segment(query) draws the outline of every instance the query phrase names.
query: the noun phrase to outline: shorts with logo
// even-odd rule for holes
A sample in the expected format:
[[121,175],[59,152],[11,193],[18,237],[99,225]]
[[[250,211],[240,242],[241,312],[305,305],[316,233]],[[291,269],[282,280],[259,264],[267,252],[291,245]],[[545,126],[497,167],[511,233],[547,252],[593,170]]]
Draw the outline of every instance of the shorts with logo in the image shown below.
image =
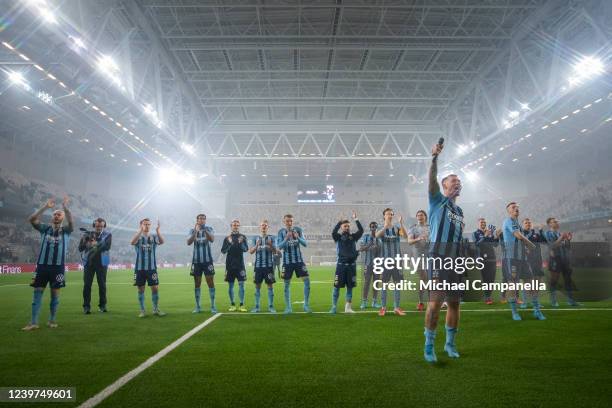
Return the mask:
[[156,269],[152,270],[136,270],[134,273],[134,286],[144,286],[146,282],[148,286],[155,286],[159,285],[158,273]]
[[271,284],[275,283],[274,271],[274,267],[255,267],[254,270],[255,274],[254,281],[255,284],[261,284],[264,280],[266,284]]
[[283,264],[281,277],[285,280],[290,280],[295,272],[297,278],[305,277],[309,276],[306,266],[303,262],[298,262],[296,263]]
[[233,282],[237,279],[240,283],[246,281],[247,277],[246,272],[244,269],[237,270],[231,269],[226,269],[225,274],[225,278],[223,279],[227,282]]
[[[445,268],[444,258],[441,263],[433,261],[428,262],[427,275],[428,280],[438,282],[444,282],[450,284],[462,284],[465,280],[465,273],[457,273],[453,268]],[[445,290],[444,292],[447,300],[459,300],[463,294],[463,290]],[[431,260],[439,256],[434,255],[429,255]],[[440,268],[436,267],[440,265]]]
[[214,266],[213,262],[204,262],[202,263],[193,263],[192,266],[191,273],[189,273],[193,276],[201,277],[202,275],[209,276],[214,276],[215,273]]
[[48,284],[53,289],[57,289],[65,287],[65,265],[45,265],[39,264],[36,268],[30,286],[37,288],[45,288]]
[[357,282],[356,275],[356,263],[337,263],[335,272],[334,283],[334,287],[339,288],[347,287],[348,288],[352,288],[356,287]]
[[501,261],[505,263],[505,267],[503,271],[505,280],[507,282],[519,282],[520,279],[527,280],[531,280],[533,276],[531,269],[527,261],[523,260],[515,259],[508,259],[508,258]]

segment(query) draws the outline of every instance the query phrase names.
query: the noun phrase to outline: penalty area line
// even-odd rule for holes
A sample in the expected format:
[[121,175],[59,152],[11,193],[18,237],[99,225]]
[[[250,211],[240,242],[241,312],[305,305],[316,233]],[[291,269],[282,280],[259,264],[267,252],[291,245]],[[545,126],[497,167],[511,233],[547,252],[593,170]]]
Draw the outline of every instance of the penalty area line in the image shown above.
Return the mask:
[[222,315],[222,313],[217,313],[193,328],[176,340],[138,366],[127,373],[108,386],[97,394],[83,402],[78,408],[87,408],[94,407],[111,395],[120,388],[148,368],[164,357],[194,335],[210,324]]

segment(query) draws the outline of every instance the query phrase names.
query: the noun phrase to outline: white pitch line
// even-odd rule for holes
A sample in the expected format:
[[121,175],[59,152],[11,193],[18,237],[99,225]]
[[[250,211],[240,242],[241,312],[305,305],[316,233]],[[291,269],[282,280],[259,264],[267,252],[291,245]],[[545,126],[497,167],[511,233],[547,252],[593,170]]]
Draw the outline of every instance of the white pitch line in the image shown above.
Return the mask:
[[110,385],[97,394],[87,400],[80,405],[79,408],[87,408],[94,407],[112,394],[128,382],[158,361],[183,343],[222,315],[222,312],[214,315],[202,323],[192,329],[141,364],[121,377]]
[[[584,308],[579,307],[575,308],[540,308],[544,311],[612,311],[612,308]],[[288,315],[280,311],[276,313],[264,312],[251,313],[247,312],[223,312],[224,315],[242,315],[246,316],[263,315],[275,315],[286,316]],[[461,309],[460,312],[510,312],[510,308],[506,309]],[[290,314],[330,314],[329,312],[323,311],[306,312],[302,311],[297,311]],[[364,311],[354,311],[354,314],[359,314],[378,313],[378,310]],[[404,310],[405,313],[425,314],[423,312],[413,310]],[[520,311],[528,312],[532,311],[532,309],[521,309]],[[392,315],[393,311],[388,310],[386,315]],[[344,315],[345,313],[338,311],[337,315]],[[445,312],[447,309],[441,309],[441,312]],[[352,314],[350,313],[346,313],[347,316]]]

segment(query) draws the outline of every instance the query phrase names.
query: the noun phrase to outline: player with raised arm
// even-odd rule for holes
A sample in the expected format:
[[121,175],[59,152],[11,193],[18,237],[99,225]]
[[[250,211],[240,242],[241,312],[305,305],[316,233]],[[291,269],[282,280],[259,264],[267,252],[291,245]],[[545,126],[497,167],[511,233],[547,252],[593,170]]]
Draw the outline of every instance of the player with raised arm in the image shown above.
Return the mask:
[[160,223],[158,219],[155,235],[150,233],[151,222],[149,218],[145,218],[140,221],[139,229],[132,239],[130,244],[135,247],[136,255],[134,278],[134,284],[138,289],[138,297],[140,308],[139,318],[145,317],[145,307],[144,303],[145,295],[145,282],[150,287],[152,296],[153,314],[157,316],[165,316],[166,314],[159,309],[159,292],[158,288],[159,284],[158,274],[156,264],[156,249],[158,245],[162,245],[165,241],[160,232]]
[[549,270],[551,274],[550,279],[550,291],[551,303],[554,308],[559,306],[556,294],[556,289],[561,273],[563,276],[565,288],[569,306],[580,306],[573,298],[573,292],[572,269],[570,265],[570,245],[572,237],[572,232],[560,232],[560,224],[556,218],[550,216],[546,221],[549,230],[545,232],[545,237],[549,245]]
[[[406,237],[407,235],[403,222],[403,217],[399,215],[399,223],[393,224],[394,211],[390,208],[385,208],[383,212],[384,223],[382,228],[377,232],[376,237],[381,239],[382,245],[381,256],[385,258],[394,258],[401,253],[400,243],[401,237]],[[390,268],[384,268],[382,275],[382,280],[383,284],[387,283],[392,279],[395,284],[400,283],[403,279],[403,274],[394,261],[394,266]],[[406,314],[400,307],[400,288],[394,289],[394,314],[402,316]],[[381,292],[381,307],[378,314],[382,317],[386,315],[387,295],[387,291],[384,286]]]
[[[521,276],[525,280],[532,278],[532,272],[527,261],[527,251],[535,250],[535,246],[524,234],[518,220],[519,212],[519,205],[515,202],[509,202],[506,207],[508,216],[503,223],[503,239],[505,248],[504,255],[502,262],[506,263],[505,273],[507,282],[516,284],[520,282]],[[517,291],[508,291],[506,295],[510,304],[512,313],[512,319],[516,321],[522,320],[517,308]],[[541,311],[537,296],[537,291],[532,291],[531,294],[534,311],[534,317],[539,320],[546,320]]]
[[356,261],[359,254],[356,247],[357,243],[362,236],[364,231],[355,211],[353,209],[352,214],[352,218],[355,222],[357,227],[357,232],[351,233],[349,220],[343,219],[337,223],[332,232],[332,237],[336,244],[337,260],[332,298],[332,306],[330,313],[335,314],[337,309],[337,304],[340,288],[346,287],[346,294],[345,313],[355,313],[351,307],[352,301],[352,289],[357,285],[356,272]]
[[244,253],[248,251],[247,237],[239,232],[240,224],[240,220],[234,219],[231,223],[231,234],[225,238],[222,245],[221,252],[226,255],[226,262],[225,281],[228,282],[228,291],[230,302],[229,312],[237,311],[234,299],[234,284],[237,279],[239,286],[239,297],[240,305],[238,309],[241,312],[247,312],[245,304],[245,292],[246,270],[244,260]]
[[[65,269],[66,255],[71,234],[74,228],[72,215],[68,208],[69,198],[65,195],[62,205],[63,210],[55,210],[52,215],[51,224],[41,223],[40,218],[44,211],[55,208],[55,199],[50,199],[39,209],[29,217],[29,221],[33,228],[41,234],[41,244],[34,275],[30,284],[33,288],[33,297],[30,322],[21,330],[30,331],[39,328],[38,321],[44,290],[48,283],[51,291],[50,312],[47,327],[52,328],[57,328],[56,316],[60,297],[60,289],[65,286]],[[63,227],[63,220],[67,220],[67,226]]]
[[[429,203],[430,242],[429,255],[430,260],[449,258],[457,258],[460,253],[460,246],[464,226],[462,209],[456,205],[456,200],[461,191],[461,182],[458,176],[454,174],[448,175],[442,179],[442,193],[437,180],[438,157],[443,148],[443,138],[432,149],[432,160],[429,171],[429,185],[428,189]],[[427,362],[436,362],[437,358],[434,349],[434,344],[440,309],[445,298],[448,308],[446,316],[446,339],[444,349],[451,358],[459,358],[455,343],[455,337],[458,329],[461,292],[457,291],[431,290],[425,317],[425,338],[424,357]],[[448,284],[461,283],[464,275],[456,273],[452,268],[444,268],[445,261],[438,265],[434,262],[428,262],[428,279],[436,283]]]
[[196,224],[189,232],[187,239],[187,245],[194,245],[192,259],[191,274],[194,278],[195,292],[195,308],[192,313],[201,313],[201,307],[200,303],[202,275],[204,275],[208,286],[211,306],[211,313],[217,313],[215,304],[214,267],[213,259],[211,251],[211,245],[214,241],[214,231],[212,227],[206,225],[206,214],[198,214],[196,218]]
[[268,288],[268,311],[271,313],[277,313],[273,305],[274,297],[273,285],[276,281],[274,275],[274,256],[277,251],[275,242],[276,237],[268,233],[269,229],[269,221],[264,219],[260,224],[260,235],[253,238],[253,244],[248,251],[251,254],[255,253],[254,272],[254,282],[256,286],[255,293],[255,308],[250,311],[256,313],[260,311],[261,286],[264,280]]
[[[408,234],[408,244],[414,247],[414,257],[420,257],[426,255],[428,251],[430,229],[427,223],[427,213],[423,210],[418,210],[416,214],[417,223],[410,228]],[[417,311],[424,311],[424,291],[419,284]],[[426,269],[421,265],[417,271],[421,283],[427,280],[427,274]]]
[[[476,257],[484,258],[484,267],[480,270],[483,283],[487,283],[489,284],[495,282],[496,270],[497,269],[495,247],[497,247],[499,243],[499,239],[494,225],[487,225],[486,219],[481,217],[478,221],[479,228],[473,232],[472,236],[474,241]],[[492,305],[493,303],[491,290],[485,290],[485,303],[488,305]]]
[[369,225],[369,233],[363,235],[360,243],[359,252],[363,252],[364,265],[363,266],[363,289],[360,309],[363,310],[367,308],[368,293],[371,287],[372,291],[372,308],[379,308],[382,306],[378,302],[378,291],[372,286],[374,274],[373,269],[374,258],[379,256],[382,244],[380,239],[375,236],[379,225],[373,220]]
[[291,214],[286,214],[283,218],[284,227],[279,230],[277,237],[277,247],[283,251],[282,270],[281,276],[284,281],[285,314],[292,314],[292,309],[290,291],[290,284],[293,273],[304,281],[304,312],[310,313],[311,311],[309,304],[310,292],[310,278],[301,251],[300,246],[307,247],[307,242],[304,236],[303,230],[297,226],[293,226],[294,219]]

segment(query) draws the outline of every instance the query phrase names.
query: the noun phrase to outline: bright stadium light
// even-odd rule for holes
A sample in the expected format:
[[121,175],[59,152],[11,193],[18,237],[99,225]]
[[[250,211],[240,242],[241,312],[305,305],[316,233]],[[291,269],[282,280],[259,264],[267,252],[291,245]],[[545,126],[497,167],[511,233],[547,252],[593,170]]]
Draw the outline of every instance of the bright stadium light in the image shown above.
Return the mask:
[[13,71],[8,74],[8,76],[10,81],[15,84],[20,85],[26,85],[27,83],[22,73],[14,71]]
[[38,10],[40,14],[44,21],[51,24],[57,24],[57,20],[53,12],[47,8],[45,7],[40,7]]
[[181,143],[181,148],[188,154],[192,156],[196,155],[195,154],[195,148],[193,145],[186,143],[182,142],[184,143]]
[[99,69],[105,73],[114,73],[118,71],[119,71],[119,67],[113,59],[113,58],[107,55],[102,55],[104,56],[99,57],[97,65]]
[[570,86],[576,86],[584,81],[600,75],[604,72],[604,65],[602,61],[598,58],[592,57],[583,57],[578,63],[574,65],[574,74],[569,78],[569,82]]
[[460,144],[457,149],[458,153],[461,154],[465,153],[467,150],[467,146],[462,144]]
[[466,178],[468,181],[473,182],[478,181],[479,177],[476,171],[468,171],[466,173],[465,171]]
[[510,112],[509,113],[509,118],[514,119],[518,118],[520,114],[518,111],[512,111]]
[[520,109],[523,111],[529,111],[530,109],[529,104],[527,103],[521,103],[520,105]]

